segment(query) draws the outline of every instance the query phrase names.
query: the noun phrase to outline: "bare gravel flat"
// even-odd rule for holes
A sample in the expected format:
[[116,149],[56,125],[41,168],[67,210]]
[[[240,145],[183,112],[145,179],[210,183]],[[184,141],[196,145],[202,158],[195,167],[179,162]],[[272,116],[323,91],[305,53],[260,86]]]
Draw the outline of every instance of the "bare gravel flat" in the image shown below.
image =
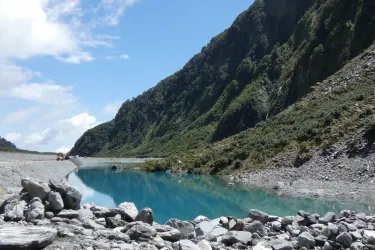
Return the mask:
[[50,179],[61,180],[69,173],[77,167],[71,161],[56,161],[56,156],[52,155],[32,154],[20,153],[0,152],[0,201],[20,190],[20,180],[24,177],[29,177],[38,179],[46,182]]

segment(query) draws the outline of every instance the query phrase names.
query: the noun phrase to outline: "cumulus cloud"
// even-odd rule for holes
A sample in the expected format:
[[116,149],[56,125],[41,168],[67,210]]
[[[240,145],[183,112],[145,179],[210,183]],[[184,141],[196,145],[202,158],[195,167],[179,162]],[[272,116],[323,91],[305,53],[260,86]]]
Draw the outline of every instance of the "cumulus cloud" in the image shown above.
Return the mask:
[[123,54],[119,57],[122,59],[127,60],[131,59],[129,58],[131,57],[127,54]]
[[29,116],[37,112],[40,109],[37,107],[33,107],[25,109],[19,110],[18,110],[9,114],[3,118],[1,119],[0,117],[0,124],[7,125],[13,124],[25,121]]
[[117,102],[110,103],[105,106],[102,110],[102,113],[108,115],[115,116],[117,113],[123,102],[124,101],[115,101]]
[[5,135],[5,139],[13,143],[17,142],[18,141],[22,138],[22,135],[19,133],[11,132],[13,133],[9,133]]
[[107,13],[106,14],[103,19],[104,23],[108,25],[116,25],[119,23],[119,19],[123,14],[125,12],[126,8],[130,7],[135,4],[138,0],[102,0],[101,4],[98,8],[103,10]]

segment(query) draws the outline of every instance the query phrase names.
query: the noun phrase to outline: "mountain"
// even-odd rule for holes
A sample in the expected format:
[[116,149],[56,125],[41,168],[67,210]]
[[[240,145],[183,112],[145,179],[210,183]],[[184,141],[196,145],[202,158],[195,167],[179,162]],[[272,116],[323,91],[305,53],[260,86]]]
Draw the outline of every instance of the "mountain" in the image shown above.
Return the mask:
[[[365,75],[356,81],[358,86],[347,85],[348,80],[357,75],[355,67],[365,68],[364,59],[356,57],[371,47],[375,37],[375,2],[358,0],[256,0],[250,8],[239,15],[229,28],[214,38],[180,70],[137,97],[124,103],[113,120],[87,131],[74,145],[72,154],[92,156],[183,156],[189,167],[204,169],[208,166],[218,172],[229,166],[246,167],[262,163],[285,151],[296,151],[299,158],[303,159],[310,150],[329,146],[345,136],[338,129],[345,125],[349,131],[364,128],[362,121],[372,115],[372,106],[367,105],[372,97],[372,76]],[[334,92],[335,84],[347,86],[345,90]],[[353,110],[359,106],[361,118]],[[344,75],[347,79],[335,78]]]
[[16,151],[17,149],[16,144],[15,146],[12,142],[8,141],[4,138],[0,137],[0,151]]

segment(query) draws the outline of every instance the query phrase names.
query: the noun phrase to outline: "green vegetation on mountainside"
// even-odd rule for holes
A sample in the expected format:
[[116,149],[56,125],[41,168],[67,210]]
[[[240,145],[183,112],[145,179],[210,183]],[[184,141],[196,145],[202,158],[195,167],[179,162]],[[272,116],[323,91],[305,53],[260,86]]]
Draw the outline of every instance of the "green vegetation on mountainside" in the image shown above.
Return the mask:
[[[372,44],[375,36],[375,2],[359,0],[288,0],[258,0],[237,18],[231,27],[216,37],[186,64],[184,68],[141,95],[124,103],[113,121],[106,123],[86,132],[76,143],[72,150],[72,154],[106,156],[157,156],[186,155],[184,161],[193,172],[220,171],[228,166],[239,168],[263,163],[287,147],[297,148],[302,159],[310,147],[327,145],[335,141],[335,122],[348,119],[356,119],[352,112],[353,96],[362,94],[364,100],[368,99],[372,90],[371,84],[361,83],[361,89],[348,89],[336,95],[320,95],[318,91],[305,97],[319,81],[324,81],[317,88],[328,87],[329,83],[324,80],[342,67],[351,59],[361,53]],[[165,160],[164,167],[174,161]],[[300,100],[296,105],[288,107]],[[348,123],[349,128],[354,123]]]
[[15,145],[11,142],[8,141],[4,138],[0,137],[0,151],[15,151],[17,150],[16,145]]

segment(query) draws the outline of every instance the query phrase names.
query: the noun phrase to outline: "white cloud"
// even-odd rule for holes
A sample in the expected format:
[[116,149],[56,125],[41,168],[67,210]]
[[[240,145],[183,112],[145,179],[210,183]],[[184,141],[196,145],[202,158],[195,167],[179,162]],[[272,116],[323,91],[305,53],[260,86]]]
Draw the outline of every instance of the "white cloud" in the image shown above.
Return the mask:
[[105,56],[104,59],[110,61],[117,59],[113,56]]
[[67,57],[63,57],[59,56],[56,58],[63,62],[67,63],[71,63],[78,64],[82,62],[90,62],[95,60],[95,58],[91,56],[91,54],[87,52],[78,52],[78,53],[70,55]]
[[126,8],[133,6],[137,1],[138,0],[102,0],[101,6],[98,8],[100,8],[104,9],[107,13],[104,18],[104,22],[108,25],[116,25],[119,23],[119,19],[123,14],[125,12]]
[[37,112],[40,109],[37,107],[32,107],[30,108],[25,109],[21,110],[18,110],[14,112],[9,114],[5,117],[2,119],[0,119],[0,124],[6,125],[13,124],[25,121],[29,116]]
[[102,110],[102,114],[103,113],[107,115],[115,116],[117,113],[123,102],[124,101],[115,101],[117,102],[107,104]]
[[22,136],[20,133],[17,133],[14,132],[6,134],[4,138],[9,141],[14,143],[20,140]]
[[[0,94],[8,92],[11,88],[18,85],[19,84],[27,81],[30,80],[33,74],[32,72],[26,69],[20,67],[11,63],[1,64],[1,60],[0,63]],[[1,52],[1,47],[0,50]]]
[[123,54],[119,57],[125,60],[129,60],[130,58],[131,57],[127,54]]

